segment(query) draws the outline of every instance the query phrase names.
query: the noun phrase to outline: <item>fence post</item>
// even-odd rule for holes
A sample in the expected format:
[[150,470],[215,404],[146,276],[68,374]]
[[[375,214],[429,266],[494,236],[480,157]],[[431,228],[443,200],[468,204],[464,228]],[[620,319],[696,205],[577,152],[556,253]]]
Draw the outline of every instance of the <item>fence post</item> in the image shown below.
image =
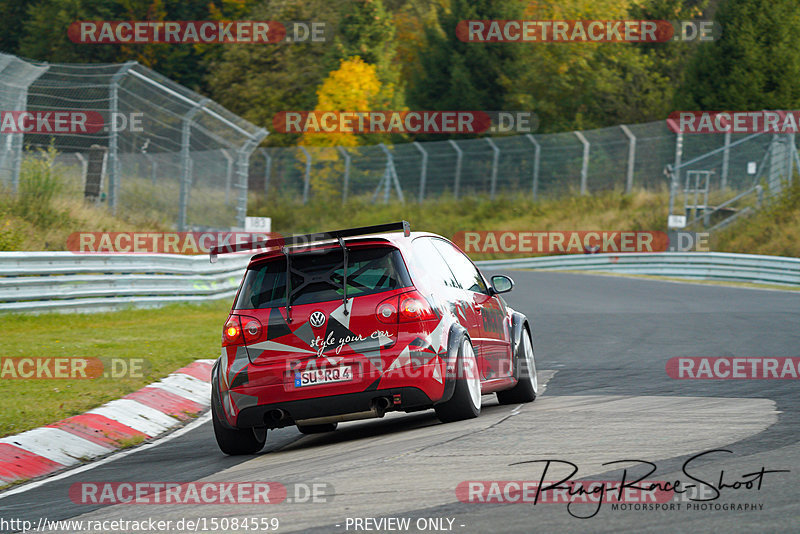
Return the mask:
[[109,120],[112,126],[109,132],[109,168],[108,172],[109,178],[109,206],[113,215],[117,215],[117,209],[119,186],[119,179],[120,169],[118,153],[118,133],[114,125],[119,106],[118,97],[118,88],[120,81],[125,75],[137,62],[131,61],[125,63],[112,77],[110,81],[109,108]]
[[414,142],[413,144],[422,155],[420,175],[419,191],[418,196],[418,200],[421,204],[424,200],[426,186],[427,174],[428,153],[423,149],[422,145],[418,142]]
[[79,162],[81,166],[82,170],[82,175],[84,180],[86,179],[88,167],[88,162],[86,158],[83,154],[79,152],[75,152],[74,155]]
[[226,171],[225,203],[227,205],[231,202],[229,201],[231,181],[233,172],[233,159],[229,153],[227,149],[222,149],[221,151],[227,162]]
[[492,148],[494,152],[493,159],[491,175],[490,197],[491,201],[495,199],[498,169],[500,150],[494,142],[490,137],[486,137],[485,139]]
[[350,154],[341,146],[337,146],[337,150],[341,153],[345,160],[345,167],[343,184],[342,201],[343,205],[346,202],[348,194],[350,172],[351,158]]
[[627,125],[620,125],[621,128],[629,140],[627,167],[626,182],[626,186],[625,193],[631,193],[633,186],[636,151],[636,144],[637,140],[635,135],[632,132]]
[[[192,163],[190,155],[191,127],[193,118],[210,100],[206,98],[197,103],[185,113],[181,120],[181,175],[179,201],[178,231],[186,231],[187,227],[189,196],[192,178]],[[109,187],[111,190],[111,183]]]
[[263,155],[265,159],[265,174],[264,176],[265,180],[264,189],[264,193],[267,194],[270,180],[272,163],[272,158],[269,153],[267,148],[261,148],[260,151]]
[[789,148],[786,152],[786,159],[788,159],[787,166],[788,167],[787,172],[786,180],[791,187],[792,183],[792,179],[794,178],[794,154],[797,149],[795,145],[795,134],[786,134],[786,140]]
[[534,200],[536,200],[538,192],[541,147],[539,143],[535,138],[533,134],[526,134],[526,138],[535,146],[532,176],[532,195]]
[[457,154],[456,168],[455,172],[454,183],[454,195],[455,199],[459,199],[459,194],[461,173],[463,153],[454,140],[449,140],[449,142],[455,150]]
[[727,185],[729,166],[730,146],[731,140],[731,131],[729,130],[724,133],[724,147],[722,164],[721,173],[721,177],[720,188],[724,191],[727,187]]
[[308,150],[304,146],[300,145],[299,148],[303,153],[305,155],[306,161],[304,178],[303,199],[303,204],[306,204],[309,196],[310,184],[311,156]]
[[674,161],[673,169],[677,170],[677,174],[674,178],[680,183],[680,178],[682,158],[683,144],[683,132],[678,131],[676,135],[676,139]]
[[247,202],[249,170],[249,160],[250,156],[257,146],[268,134],[267,130],[261,128],[252,134],[237,152],[237,182],[236,186],[239,190],[237,206],[237,227],[244,229],[246,225]]
[[573,132],[583,145],[583,153],[581,171],[581,175],[580,194],[583,195],[587,194],[588,165],[589,160],[590,144],[583,134],[583,133],[579,131]]

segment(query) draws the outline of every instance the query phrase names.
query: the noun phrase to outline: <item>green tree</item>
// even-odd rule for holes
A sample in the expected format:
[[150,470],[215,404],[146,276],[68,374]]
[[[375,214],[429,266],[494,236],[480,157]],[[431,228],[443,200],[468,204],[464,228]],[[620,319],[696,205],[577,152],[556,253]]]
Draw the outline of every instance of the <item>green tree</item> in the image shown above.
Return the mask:
[[28,24],[30,17],[30,12],[39,4],[39,0],[3,0],[0,4],[0,52],[13,54],[17,54],[20,41]]
[[[325,22],[329,33],[327,42],[299,42],[257,46],[235,45],[225,47],[220,58],[212,62],[207,80],[212,97],[230,109],[256,124],[262,124],[270,128],[274,115],[280,111],[295,110],[307,111],[315,109],[317,104],[317,90],[332,71],[337,70],[342,62],[356,56],[375,66],[381,93],[375,99],[376,108],[390,109],[403,103],[398,73],[399,68],[394,61],[394,32],[390,14],[384,9],[380,0],[265,0],[256,6],[250,16],[255,20],[310,21]],[[273,132],[267,139],[267,143],[274,146],[296,145],[300,137],[295,134],[282,134]]]
[[118,63],[133,60],[156,70],[170,78],[193,89],[205,91],[206,57],[213,56],[224,45],[170,44],[95,44],[73,43],[68,36],[68,28],[73,22],[87,20],[109,21],[118,20],[213,20],[225,18],[236,18],[247,11],[254,0],[224,0],[215,4],[209,0],[193,0],[182,2],[169,2],[161,0],[40,0],[29,4],[29,20],[25,25],[24,35],[21,39],[17,51],[21,55],[32,59],[57,63]]
[[461,20],[520,19],[523,13],[523,3],[516,0],[509,0],[502,2],[490,0],[451,0],[449,9],[438,8],[438,25],[426,27],[424,45],[420,51],[418,68],[412,73],[408,93],[409,104],[415,109],[438,110],[496,110],[505,109],[509,87],[508,78],[512,74],[511,67],[520,49],[516,44],[500,43],[470,43],[460,41],[456,35],[456,26]]
[[800,12],[796,0],[729,0],[718,8],[715,19],[721,27],[722,35],[718,40],[701,44],[689,64],[684,83],[676,99],[676,104],[680,109],[723,110],[797,109],[800,104],[800,49],[797,45],[797,37],[800,33]]

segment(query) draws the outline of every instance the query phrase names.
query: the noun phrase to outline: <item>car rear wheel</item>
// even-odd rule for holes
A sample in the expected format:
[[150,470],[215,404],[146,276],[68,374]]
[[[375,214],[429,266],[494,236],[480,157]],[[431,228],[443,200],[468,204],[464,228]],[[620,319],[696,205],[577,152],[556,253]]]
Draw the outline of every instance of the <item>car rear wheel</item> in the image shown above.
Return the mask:
[[516,355],[516,363],[519,368],[519,376],[517,385],[511,389],[497,392],[497,396],[499,404],[506,404],[525,403],[534,401],[538,393],[538,382],[533,347],[528,329],[524,328],[522,334],[522,339]]
[[480,379],[477,362],[472,345],[468,339],[464,338],[460,344],[458,358],[455,388],[450,400],[435,407],[437,417],[443,422],[450,422],[478,417],[480,413],[481,405]]
[[258,452],[263,448],[266,441],[267,430],[266,427],[239,429],[232,429],[223,425],[218,416],[218,411],[221,407],[214,387],[212,387],[212,421],[215,437],[219,447],[224,454],[231,455],[241,455],[254,454]]
[[325,424],[305,425],[296,425],[299,431],[304,434],[313,434],[330,432],[334,431],[338,427],[338,423],[329,423]]

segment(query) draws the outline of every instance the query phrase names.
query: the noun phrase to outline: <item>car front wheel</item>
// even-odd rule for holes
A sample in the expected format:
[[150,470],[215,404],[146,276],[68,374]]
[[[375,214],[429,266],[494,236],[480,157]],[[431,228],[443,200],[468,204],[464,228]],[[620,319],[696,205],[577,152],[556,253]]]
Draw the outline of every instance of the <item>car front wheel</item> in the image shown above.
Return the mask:
[[524,328],[522,334],[522,339],[516,355],[516,364],[519,370],[518,383],[511,389],[497,392],[497,396],[499,404],[508,404],[525,403],[534,401],[538,393],[538,381],[533,348],[530,335],[528,329]]

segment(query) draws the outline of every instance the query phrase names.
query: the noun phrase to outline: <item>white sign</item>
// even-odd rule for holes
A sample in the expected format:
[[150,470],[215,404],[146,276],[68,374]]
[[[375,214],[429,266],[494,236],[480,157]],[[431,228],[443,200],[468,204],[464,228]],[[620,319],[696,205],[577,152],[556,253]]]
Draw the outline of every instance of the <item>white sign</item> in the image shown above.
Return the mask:
[[673,228],[684,228],[686,225],[686,215],[668,215],[668,228],[672,229]]
[[751,175],[755,175],[757,171],[757,162],[753,161],[747,163],[747,174]]
[[245,224],[245,232],[262,232],[267,233],[271,232],[271,218],[267,217],[246,217]]

